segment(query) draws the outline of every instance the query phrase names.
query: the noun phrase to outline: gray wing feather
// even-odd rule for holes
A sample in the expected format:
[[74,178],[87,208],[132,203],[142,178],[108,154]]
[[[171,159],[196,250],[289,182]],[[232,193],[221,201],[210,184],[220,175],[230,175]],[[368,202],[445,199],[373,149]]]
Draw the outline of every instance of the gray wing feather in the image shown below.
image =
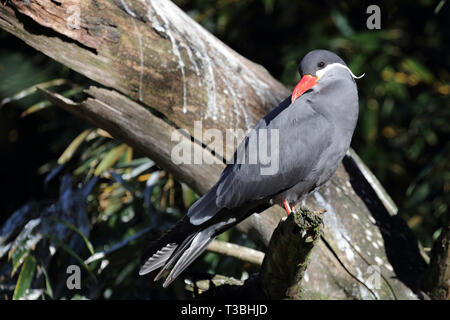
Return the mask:
[[156,269],[164,265],[166,261],[167,261],[178,246],[176,243],[170,243],[165,246],[159,250],[149,258],[141,268],[139,272],[139,275],[144,275],[151,272]]
[[[208,220],[223,208],[234,209],[250,201],[259,200],[281,192],[291,187],[306,177],[313,169],[321,154],[331,142],[332,126],[326,117],[315,111],[311,105],[313,101],[302,96],[286,108],[284,100],[281,110],[273,115],[269,114],[259,122],[239,146],[234,156],[235,163],[227,165],[216,185],[210,190],[189,209],[188,214],[190,222],[195,225],[201,224]],[[278,171],[274,174],[265,175],[261,174],[263,168],[267,167],[262,164],[258,155],[260,154],[259,143],[255,148],[250,145],[255,142],[255,137],[261,129],[265,129],[267,134],[267,140],[271,141],[273,130],[277,130],[279,139],[277,145],[270,144],[270,156],[278,156]],[[250,163],[250,158],[255,158],[256,151],[256,163]],[[294,155],[290,150],[297,150]]]
[[[234,208],[252,200],[261,199],[278,193],[291,187],[306,177],[311,171],[322,153],[331,142],[332,127],[329,121],[310,107],[310,101],[306,99],[300,99],[272,120],[268,125],[258,124],[258,129],[278,130],[279,134],[278,153],[279,168],[276,174],[262,175],[260,171],[263,167],[259,161],[255,164],[249,164],[233,165],[227,174],[222,176],[218,184],[216,196],[216,203],[218,207]],[[244,152],[248,160],[249,148],[241,144],[237,152]],[[290,150],[296,150],[294,155]]]
[[205,194],[192,205],[189,209],[187,215],[191,223],[195,225],[199,225],[203,223],[208,220],[217,213],[221,209],[217,205],[216,201],[217,183]]

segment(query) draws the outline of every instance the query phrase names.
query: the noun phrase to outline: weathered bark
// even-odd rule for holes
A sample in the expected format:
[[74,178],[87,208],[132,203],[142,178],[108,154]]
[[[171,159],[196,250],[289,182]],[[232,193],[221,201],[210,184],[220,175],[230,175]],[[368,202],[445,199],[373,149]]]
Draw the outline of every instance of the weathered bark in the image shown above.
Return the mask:
[[321,216],[304,208],[300,208],[292,213],[286,220],[279,223],[272,236],[267,253],[264,259],[260,274],[261,287],[266,297],[270,299],[291,299],[296,300],[308,297],[308,293],[303,284],[303,279],[308,263],[309,257],[314,246],[320,238],[322,220]]
[[[226,150],[216,150],[215,156],[197,141],[192,142],[188,135],[183,141],[204,155],[203,164],[173,164],[170,156],[174,143],[170,138],[177,128],[185,128],[192,135],[195,120],[202,120],[202,132],[213,127],[224,133],[227,129],[247,129],[290,92],[263,68],[245,59],[207,32],[168,0],[129,1],[123,0],[67,0],[63,1],[37,0],[10,0],[0,7],[0,27],[22,39],[29,45],[80,73],[111,89],[92,87],[85,92],[90,96],[79,104],[50,92],[44,93],[54,103],[104,129],[116,138],[133,146],[201,194],[210,188],[217,180],[224,165],[220,159],[225,156],[228,160],[236,145],[228,142]],[[387,194],[355,154],[349,154],[328,185],[306,199],[305,204],[314,209],[328,209],[324,216],[324,236],[311,252],[311,263],[305,275],[305,285],[309,291],[331,298],[403,299],[418,298],[415,294],[425,266],[416,241],[405,224],[397,214],[397,210]],[[283,213],[280,209],[274,207],[259,215],[254,215],[242,222],[238,228],[264,247],[268,245],[272,233]],[[72,28],[73,8],[81,10],[79,28]],[[236,135],[242,139],[243,131]]]
[[[78,0],[53,1],[48,0],[10,0],[1,9],[1,26],[45,54],[107,87],[113,88],[156,109],[168,117],[177,126],[192,132],[195,120],[202,120],[204,128],[212,127],[221,130],[236,128],[248,129],[275,104],[288,95],[288,91],[263,68],[239,55],[196,23],[170,1],[164,0],[139,1],[119,0],[84,1]],[[74,30],[75,14],[79,10],[79,28]],[[230,148],[229,155],[234,151]]]
[[430,262],[423,282],[423,287],[426,293],[433,299],[446,300],[450,300],[450,218],[448,212],[445,217],[440,236],[435,242],[432,250]]

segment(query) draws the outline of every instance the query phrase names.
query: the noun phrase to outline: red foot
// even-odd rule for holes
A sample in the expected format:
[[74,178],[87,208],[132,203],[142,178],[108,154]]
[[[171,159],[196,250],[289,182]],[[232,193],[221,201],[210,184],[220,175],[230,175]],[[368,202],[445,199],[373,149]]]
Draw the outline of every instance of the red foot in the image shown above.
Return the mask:
[[289,204],[285,199],[283,202],[285,209],[287,213],[288,216],[292,211],[292,210]]

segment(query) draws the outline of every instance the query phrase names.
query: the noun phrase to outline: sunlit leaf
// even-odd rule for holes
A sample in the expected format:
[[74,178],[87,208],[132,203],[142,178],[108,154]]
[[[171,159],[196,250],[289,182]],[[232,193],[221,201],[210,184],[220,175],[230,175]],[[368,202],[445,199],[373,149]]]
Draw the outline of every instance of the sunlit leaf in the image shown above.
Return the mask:
[[116,142],[111,140],[105,141],[105,138],[100,138],[85,150],[82,153],[80,157],[83,161],[79,167],[73,171],[73,175],[85,175],[88,179],[95,172],[95,168],[104,156],[108,152],[116,146]]
[[148,159],[147,160],[147,161],[135,168],[129,173],[123,174],[122,178],[125,180],[128,180],[133,178],[139,175],[145,171],[149,169],[155,165],[156,164],[152,161]]
[[128,147],[126,151],[126,157],[125,162],[127,163],[131,161],[133,157],[133,149],[132,147]]
[[29,255],[32,250],[37,243],[42,239],[41,235],[37,234],[38,235],[31,235],[30,238],[27,238],[26,242],[24,242],[14,248],[10,250],[10,255],[13,267],[11,274],[12,277],[23,262]]
[[104,171],[112,167],[119,159],[125,151],[127,149],[127,145],[123,144],[120,145],[112,149],[104,156],[102,160],[96,168],[94,174],[97,176],[101,175]]
[[115,166],[118,168],[119,168],[138,167],[146,164],[151,163],[151,165],[154,165],[154,162],[147,158],[143,157],[141,158],[137,158],[130,161],[126,163],[119,163]]
[[25,117],[38,111],[44,110],[45,109],[52,105],[52,103],[50,101],[46,100],[39,102],[31,106],[21,113],[20,117]]
[[14,95],[10,97],[5,98],[0,102],[0,106],[11,102],[19,100],[28,96],[35,93],[37,91],[37,87],[46,88],[57,86],[59,86],[67,83],[68,81],[65,79],[55,79],[53,80],[37,84],[34,85],[30,87],[20,91]]
[[38,218],[29,221],[24,227],[20,234],[16,238],[8,255],[8,259],[12,260],[13,267],[11,275],[14,275],[17,270],[23,262],[30,252],[41,239],[43,237],[38,233],[33,235],[33,230],[40,224],[41,220]]
[[25,260],[18,278],[15,290],[14,289],[13,299],[16,300],[20,299],[30,287],[33,279],[36,268],[36,259],[30,254]]
[[[49,107],[53,105],[50,101],[46,100],[44,100],[33,105],[28,108],[23,112],[22,111],[21,117],[25,117],[38,111],[40,111]],[[84,89],[81,87],[76,87],[71,89],[61,92],[63,93],[60,93],[62,96],[69,97],[79,93]],[[39,89],[43,87],[38,85]]]
[[96,133],[101,136],[108,138],[113,139],[113,138],[108,132],[104,130],[99,128],[99,129],[96,130]]
[[65,150],[61,156],[59,158],[57,162],[60,165],[65,163],[71,159],[82,143],[92,130],[93,129],[88,129],[86,130],[85,130],[76,137]]

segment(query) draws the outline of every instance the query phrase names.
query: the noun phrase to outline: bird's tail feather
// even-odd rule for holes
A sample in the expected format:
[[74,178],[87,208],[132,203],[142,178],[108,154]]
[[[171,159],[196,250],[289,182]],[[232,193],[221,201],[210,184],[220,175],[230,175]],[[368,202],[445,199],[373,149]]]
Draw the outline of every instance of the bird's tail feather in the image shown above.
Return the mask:
[[167,260],[173,256],[173,255],[183,242],[187,238],[192,234],[195,233],[195,229],[189,222],[187,218],[181,220],[172,228],[151,245],[145,255],[149,257],[141,268],[139,272],[140,275],[144,275],[157,269],[162,266],[164,266]]
[[[212,232],[212,226],[196,234],[190,241],[190,245],[183,248],[177,255],[178,256],[168,262],[171,266],[176,260],[176,262],[163,284],[163,287],[166,287],[180,274],[205,250],[207,246],[215,237]],[[182,253],[181,257],[178,257]]]
[[170,269],[176,263],[178,259],[185,251],[191,244],[192,241],[194,237],[198,233],[195,233],[186,238],[181,245],[178,246],[177,250],[173,252],[173,254],[165,261],[167,261],[163,267],[153,280],[156,281],[160,279],[164,273],[166,271]]
[[192,206],[185,218],[181,220],[169,231],[151,246],[148,256],[150,257],[141,268],[139,274],[143,275],[162,267],[162,268],[156,276],[155,281],[159,280],[167,270],[171,270],[163,285],[165,288],[182,272],[205,250],[207,246],[224,227],[232,225],[236,223],[236,218],[229,218],[224,221],[222,217],[216,221],[207,221],[217,213],[218,209],[212,196],[205,196]]
[[[150,257],[142,267],[139,273],[141,275],[146,274],[160,267],[163,267],[156,276],[154,280],[156,281],[160,279],[166,271],[171,270],[163,285],[165,288],[193,262],[206,248],[209,243],[214,239],[217,234],[217,225],[212,225],[202,230],[192,233],[185,237],[181,244],[169,242],[168,240],[172,239],[171,235],[175,228],[157,242],[157,250],[153,249],[154,254]],[[220,226],[225,223],[223,222],[218,224]]]
[[139,272],[139,275],[144,275],[153,271],[164,265],[166,261],[170,258],[173,253],[178,246],[176,243],[168,243],[149,258],[141,268]]

